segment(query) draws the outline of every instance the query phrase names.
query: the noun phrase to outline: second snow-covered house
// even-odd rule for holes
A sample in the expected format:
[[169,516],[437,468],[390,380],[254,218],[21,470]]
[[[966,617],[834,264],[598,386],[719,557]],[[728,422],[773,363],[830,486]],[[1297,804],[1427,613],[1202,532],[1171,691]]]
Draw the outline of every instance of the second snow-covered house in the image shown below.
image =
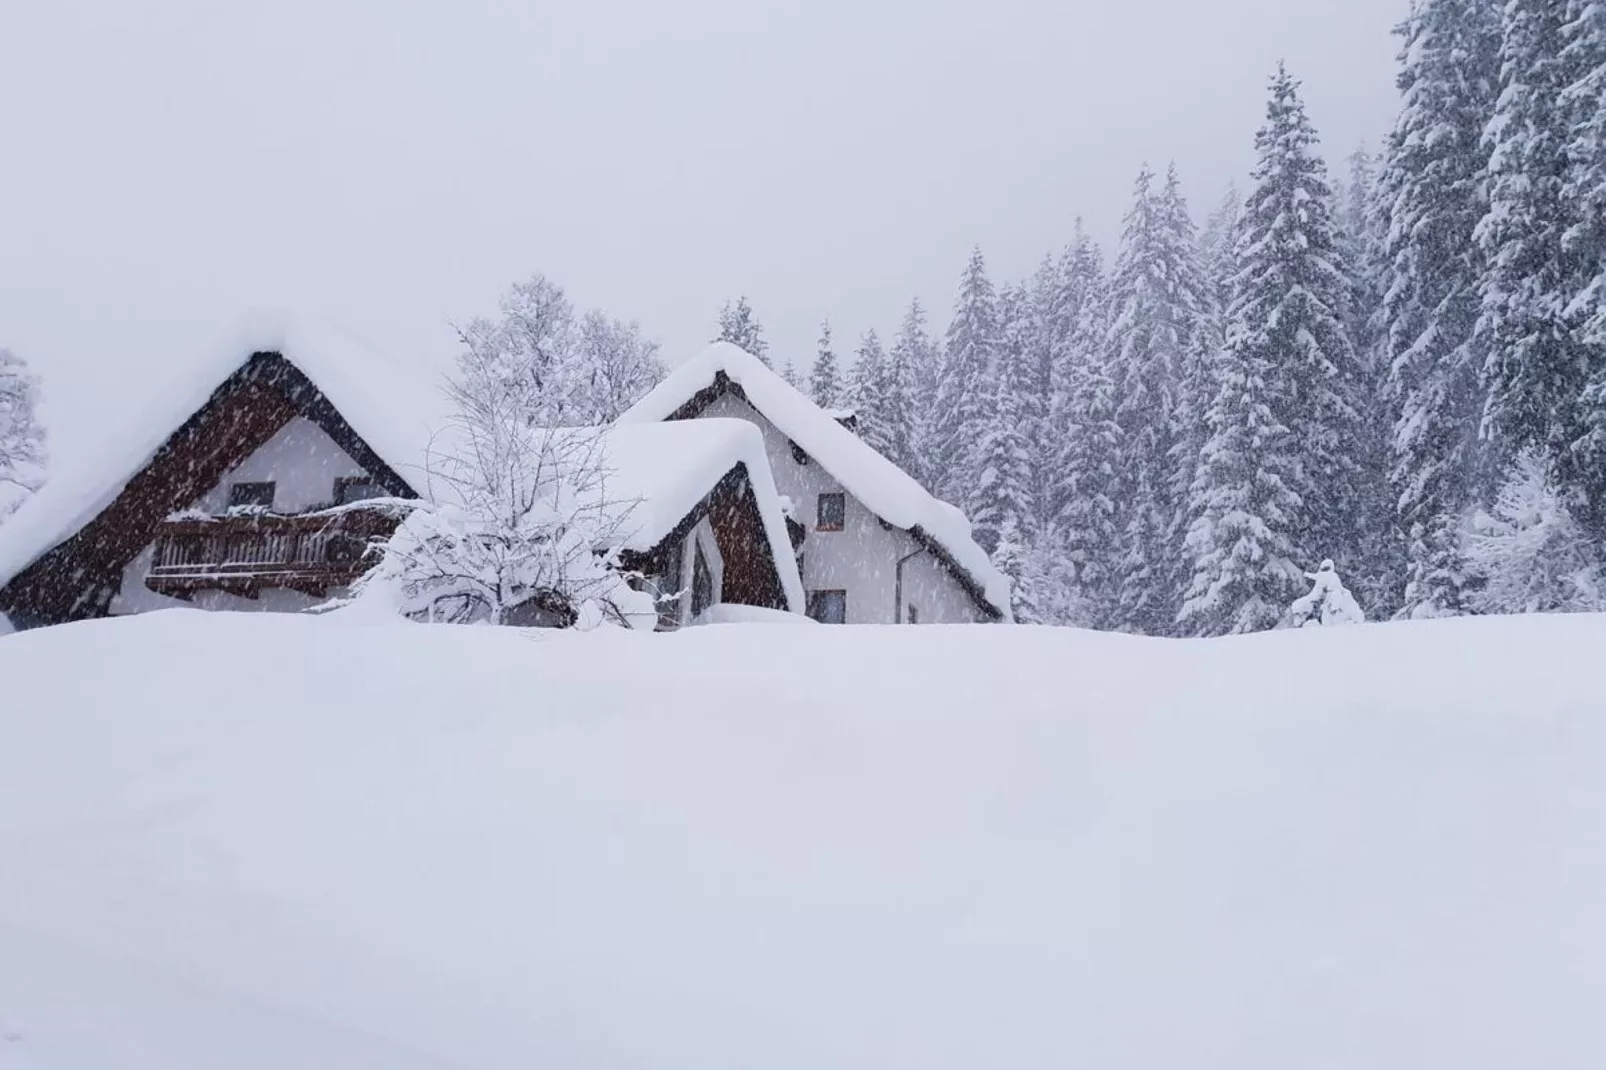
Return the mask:
[[[408,373],[334,334],[295,324],[260,325],[198,366],[191,377],[74,471],[60,471],[0,529],[0,622],[23,628],[179,606],[233,610],[297,611],[339,596],[373,563],[369,542],[394,528],[394,518],[360,507],[363,501],[428,495],[431,443],[450,417],[436,381]],[[762,437],[746,423],[726,421],[706,428],[634,426],[600,430],[611,499],[629,507],[613,548],[670,596],[660,605],[663,625],[685,624],[723,602],[800,613],[804,601],[792,551],[802,531],[789,527],[775,490]]]
[[620,418],[624,425],[726,418],[746,420],[760,428],[777,489],[791,502],[795,519],[807,530],[797,558],[811,617],[827,623],[968,623],[1010,620],[1010,584],[972,537],[968,520],[956,507],[935,498],[916,481],[754,357],[730,343],[716,343],[678,369]]

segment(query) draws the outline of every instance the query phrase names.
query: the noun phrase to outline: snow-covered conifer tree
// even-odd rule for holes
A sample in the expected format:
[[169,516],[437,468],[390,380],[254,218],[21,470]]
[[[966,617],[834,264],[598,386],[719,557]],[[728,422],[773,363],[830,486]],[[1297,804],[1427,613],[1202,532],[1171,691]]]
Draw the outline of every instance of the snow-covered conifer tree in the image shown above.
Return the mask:
[[1060,546],[1073,579],[1069,592],[1057,592],[1051,602],[1076,615],[1061,622],[1096,628],[1111,627],[1119,576],[1115,497],[1120,435],[1115,419],[1116,389],[1102,341],[1106,333],[1106,284],[1099,247],[1081,234],[1069,255],[1063,275],[1068,295],[1062,309],[1067,318],[1064,349],[1057,359],[1055,430],[1060,437],[1060,453],[1054,477],[1048,482],[1054,499],[1038,537],[1045,547]]
[[843,402],[841,377],[838,360],[833,347],[831,326],[828,320],[822,322],[816,357],[810,373],[809,393],[816,405],[829,410],[838,408]]
[[887,363],[884,351],[876,331],[872,328],[864,333],[856,353],[856,360],[849,372],[848,401],[856,416],[856,430],[861,439],[885,455],[890,455],[891,439],[886,405]]
[[1145,167],[1137,178],[1133,204],[1126,218],[1121,248],[1110,282],[1110,324],[1104,342],[1108,363],[1116,377],[1116,422],[1120,430],[1120,453],[1115,467],[1117,518],[1121,546],[1118,627],[1140,633],[1166,634],[1174,622],[1186,573],[1172,538],[1185,503],[1173,499],[1173,452],[1179,432],[1178,390],[1191,333],[1206,300],[1195,252],[1195,233],[1174,167],[1169,173],[1162,193],[1153,189],[1154,175]]
[[1346,282],[1338,267],[1325,166],[1315,152],[1316,135],[1305,113],[1297,82],[1281,67],[1272,79],[1266,124],[1257,136],[1256,185],[1245,207],[1224,350],[1217,362],[1217,394],[1209,415],[1210,435],[1190,497],[1193,520],[1186,541],[1194,572],[1179,617],[1194,635],[1271,628],[1295,596],[1301,573],[1293,563],[1312,542],[1343,546],[1351,554],[1359,541],[1353,528],[1362,472],[1348,452],[1359,434],[1352,391],[1358,378],[1357,363],[1342,322]]
[[719,316],[719,330],[715,341],[725,341],[736,345],[768,366],[770,362],[762,325],[757,318],[747,298],[744,294],[733,304],[727,303],[722,309]]
[[1577,519],[1598,535],[1606,531],[1606,471],[1590,445],[1591,419],[1585,392],[1601,374],[1603,350],[1583,332],[1577,296],[1589,284],[1591,244],[1573,240],[1568,181],[1573,173],[1571,115],[1562,98],[1574,81],[1563,53],[1567,41],[1568,9],[1563,0],[1509,0],[1502,11],[1501,90],[1485,140],[1490,153],[1489,209],[1476,234],[1485,257],[1479,337],[1486,348],[1484,429],[1502,462],[1521,449],[1540,450]]
[[0,519],[10,512],[26,494],[37,488],[43,480],[45,460],[45,432],[37,417],[38,383],[22,359],[5,348],[0,348]]
[[[1208,219],[1197,240],[1204,304],[1194,321],[1184,353],[1177,398],[1177,432],[1171,459],[1172,498],[1178,505],[1169,537],[1182,570],[1193,567],[1186,545],[1188,531],[1197,517],[1192,511],[1203,504],[1191,495],[1209,434],[1209,415],[1217,393],[1216,363],[1226,345],[1226,312],[1231,296],[1235,247],[1243,202],[1236,188],[1230,188],[1221,203]],[[1191,575],[1180,584],[1180,594],[1185,596]]]
[[980,247],[974,249],[963,274],[953,318],[948,327],[941,379],[938,384],[933,431],[929,439],[929,467],[936,495],[946,500],[963,502],[971,498],[977,475],[975,445],[986,431],[988,384],[999,342],[997,303],[993,285],[988,276]]
[[920,478],[921,460],[917,452],[918,422],[914,399],[917,354],[914,348],[906,344],[905,331],[901,330],[885,360],[881,388],[879,411],[886,443],[884,453],[894,464],[916,478]]
[[892,363],[900,369],[906,385],[907,420],[909,437],[908,472],[931,489],[933,476],[930,461],[935,423],[934,414],[942,366],[941,353],[928,333],[926,313],[919,299],[914,297],[907,308],[892,350]]
[[1498,93],[1499,11],[1489,0],[1419,0],[1398,31],[1403,39],[1398,80],[1403,107],[1386,147],[1379,183],[1386,276],[1380,316],[1390,407],[1394,412],[1392,483],[1407,555],[1402,614],[1410,617],[1465,613],[1469,573],[1462,558],[1459,526],[1487,482],[1478,428],[1483,404],[1481,377],[1487,348],[1476,334],[1484,260],[1473,235],[1487,209],[1485,131]]
[[1043,622],[1039,584],[1031,552],[1014,518],[1006,520],[998,533],[997,545],[992,554],[992,564],[1010,581],[1012,617],[1017,624],[1037,624]]
[[1490,513],[1476,513],[1465,536],[1467,565],[1477,580],[1467,598],[1475,611],[1483,613],[1592,612],[1606,611],[1606,557],[1601,546],[1577,523],[1552,475],[1548,460],[1537,450],[1521,452],[1510,466]]
[[[1580,439],[1573,444],[1574,470],[1585,478],[1584,498],[1599,501],[1606,491],[1606,379],[1606,4],[1598,0],[1568,0],[1562,57],[1567,84],[1559,98],[1569,132],[1567,177],[1562,192],[1570,226],[1566,236],[1566,249],[1579,267],[1572,288],[1575,292],[1567,314],[1590,366],[1579,408]],[[1595,538],[1606,537],[1598,515],[1593,526]]]
[[987,425],[976,450],[977,477],[968,501],[969,513],[977,543],[990,552],[995,549],[1005,525],[1012,526],[1018,538],[1026,538],[1036,510],[1032,497],[1032,447],[1022,415],[1022,398],[1030,375],[1028,341],[1031,328],[1025,291],[1011,286],[1000,295],[999,310],[1004,329],[998,348],[996,369],[988,380],[992,395],[987,408]]

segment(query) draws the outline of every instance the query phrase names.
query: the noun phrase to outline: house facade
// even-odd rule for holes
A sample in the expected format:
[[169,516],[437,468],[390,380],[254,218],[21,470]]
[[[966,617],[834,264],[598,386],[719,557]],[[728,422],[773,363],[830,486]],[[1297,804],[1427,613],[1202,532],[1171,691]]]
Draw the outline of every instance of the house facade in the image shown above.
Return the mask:
[[1008,584],[970,535],[968,522],[957,509],[932,497],[910,477],[756,359],[731,344],[718,343],[678,369],[622,417],[621,423],[721,419],[741,419],[759,428],[777,489],[790,502],[792,518],[806,533],[798,549],[798,565],[810,617],[825,623],[970,623],[1009,620]]
[[[393,369],[348,349],[298,341],[250,349],[218,368],[198,404],[169,409],[169,427],[143,427],[108,448],[103,465],[51,481],[0,530],[0,614],[15,629],[184,606],[215,610],[299,612],[338,598],[376,561],[371,546],[395,529],[395,510],[364,509],[364,500],[417,498],[427,485],[430,427],[441,427],[433,390],[396,390]],[[760,438],[747,423],[722,421],[666,434],[646,428],[595,429],[605,454],[611,492],[622,505],[621,560],[660,593],[660,626],[680,627],[724,602],[797,613],[805,607],[793,555],[802,531],[786,523]],[[552,623],[538,606],[523,623]]]

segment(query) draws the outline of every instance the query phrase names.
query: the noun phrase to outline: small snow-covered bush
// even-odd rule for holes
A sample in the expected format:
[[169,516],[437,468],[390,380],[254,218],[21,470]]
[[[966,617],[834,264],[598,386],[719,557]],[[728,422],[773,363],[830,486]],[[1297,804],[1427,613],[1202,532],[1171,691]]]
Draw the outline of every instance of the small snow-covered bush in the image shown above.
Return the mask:
[[1313,582],[1312,590],[1289,607],[1289,621],[1293,627],[1324,626],[1365,623],[1365,612],[1338,576],[1332,560],[1328,559],[1322,562],[1317,572],[1304,575]]
[[634,503],[615,501],[608,496],[604,433],[600,430],[532,426],[516,395],[457,391],[460,415],[444,437],[448,446],[431,452],[424,500],[369,502],[354,507],[388,509],[401,515],[400,524],[381,549],[381,561],[354,586],[351,601],[380,606],[415,619],[442,622],[592,627],[605,621],[638,626],[657,619],[651,596],[631,589],[617,562],[621,530]]
[[1476,514],[1465,537],[1464,551],[1470,570],[1479,582],[1470,602],[1478,612],[1494,614],[1536,612],[1588,612],[1606,609],[1602,554],[1571,514],[1539,454],[1525,453],[1514,462],[1490,511]]

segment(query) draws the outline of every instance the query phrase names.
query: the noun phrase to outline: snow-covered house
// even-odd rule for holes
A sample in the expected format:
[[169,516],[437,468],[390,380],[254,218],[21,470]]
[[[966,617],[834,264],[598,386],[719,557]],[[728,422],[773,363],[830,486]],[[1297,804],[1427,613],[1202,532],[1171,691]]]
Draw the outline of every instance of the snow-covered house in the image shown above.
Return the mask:
[[730,343],[716,343],[679,368],[620,418],[622,425],[735,417],[759,426],[776,484],[807,531],[797,557],[811,617],[830,623],[961,623],[1009,620],[1009,584],[972,537],[968,520],[957,508],[932,496],[919,483],[754,357]]
[[[183,386],[74,470],[60,472],[0,529],[0,617],[21,628],[184,605],[213,609],[302,610],[342,594],[375,560],[366,548],[394,528],[394,517],[360,508],[330,514],[331,508],[377,498],[416,498],[429,492],[430,450],[451,413],[434,376],[410,374],[331,332],[280,324],[257,327],[198,367]],[[743,422],[727,421],[706,429],[600,428],[611,501],[625,503],[627,515],[613,532],[628,564],[656,579],[658,588],[683,594],[661,614],[666,626],[683,623],[721,602],[800,612],[804,601],[792,551],[802,532],[790,528],[773,484],[762,437]]]

